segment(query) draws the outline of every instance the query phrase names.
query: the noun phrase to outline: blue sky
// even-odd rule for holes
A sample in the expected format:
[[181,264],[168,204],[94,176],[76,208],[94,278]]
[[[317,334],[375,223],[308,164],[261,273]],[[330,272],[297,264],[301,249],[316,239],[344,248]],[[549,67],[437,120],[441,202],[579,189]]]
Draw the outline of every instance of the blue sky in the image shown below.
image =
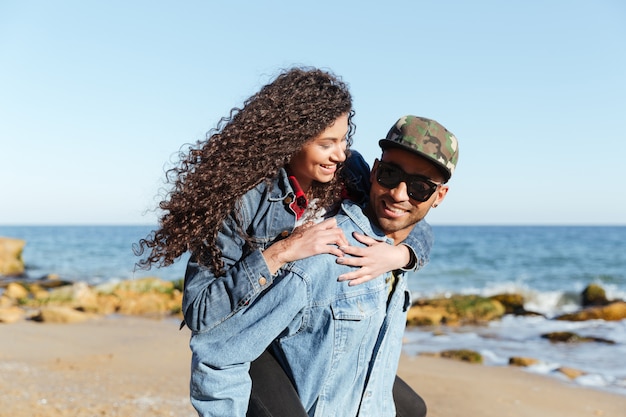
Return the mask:
[[202,138],[231,108],[239,105],[284,67],[310,65],[332,70],[348,83],[354,96],[357,128],[354,146],[371,162],[379,153],[377,141],[401,115],[412,114],[434,118],[457,135],[460,145],[460,161],[446,201],[429,215],[431,224],[626,224],[626,125],[626,3],[619,0],[577,1],[314,1],[58,1],[0,0],[0,175],[1,181],[0,224],[153,224],[165,168],[182,145]]

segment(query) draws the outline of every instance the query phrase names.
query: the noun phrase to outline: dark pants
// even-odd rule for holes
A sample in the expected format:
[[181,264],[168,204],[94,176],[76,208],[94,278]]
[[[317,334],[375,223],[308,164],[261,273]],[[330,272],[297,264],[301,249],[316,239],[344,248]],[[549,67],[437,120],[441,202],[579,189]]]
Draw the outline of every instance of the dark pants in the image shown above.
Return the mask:
[[[252,381],[252,388],[247,417],[308,417],[290,380],[272,354],[267,351],[251,364],[250,373]],[[425,401],[402,380],[396,376],[393,388],[393,394],[397,417],[425,417],[427,411]]]

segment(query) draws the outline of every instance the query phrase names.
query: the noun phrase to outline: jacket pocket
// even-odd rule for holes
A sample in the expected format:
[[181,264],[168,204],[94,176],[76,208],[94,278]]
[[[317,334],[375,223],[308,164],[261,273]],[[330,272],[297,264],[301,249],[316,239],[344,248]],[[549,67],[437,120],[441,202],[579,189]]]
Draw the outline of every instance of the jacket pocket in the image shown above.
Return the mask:
[[382,290],[359,294],[338,299],[331,303],[331,307],[332,313],[335,320],[344,320],[359,321],[367,318],[375,314],[377,311],[385,306],[384,298],[381,298],[382,291]]

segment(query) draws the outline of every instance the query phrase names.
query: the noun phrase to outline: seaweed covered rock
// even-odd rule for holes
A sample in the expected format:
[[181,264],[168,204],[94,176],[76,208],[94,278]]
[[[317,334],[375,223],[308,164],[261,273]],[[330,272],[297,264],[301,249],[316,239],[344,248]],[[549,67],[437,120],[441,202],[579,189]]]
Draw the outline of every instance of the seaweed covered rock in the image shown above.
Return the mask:
[[541,337],[547,339],[551,342],[572,343],[593,342],[597,342],[611,344],[615,344],[615,342],[610,340],[601,338],[593,337],[581,336],[575,333],[563,331],[564,332],[554,332],[542,334]]
[[539,360],[534,358],[526,357],[510,357],[509,360],[508,364],[512,366],[523,367],[527,367],[538,364]]
[[525,311],[524,306],[524,298],[522,295],[513,293],[506,293],[495,295],[490,297],[490,299],[499,301],[505,308],[506,314],[514,314]]
[[499,301],[505,308],[505,314],[511,314],[519,316],[545,316],[542,314],[534,311],[530,311],[525,308],[525,299],[523,295],[514,293],[504,293],[492,296],[489,298]]
[[455,295],[448,298],[439,298],[427,300],[418,300],[410,309],[407,316],[407,325],[431,325],[444,324],[453,325],[460,324],[481,323],[501,318],[505,313],[505,308],[499,300],[473,295]]
[[472,350],[466,349],[457,349],[455,350],[446,350],[441,352],[440,355],[441,357],[446,358],[472,363],[480,364],[484,361],[482,355],[478,352]]
[[615,301],[603,306],[599,306],[589,307],[576,312],[564,314],[555,318],[556,320],[573,321],[579,321],[594,320],[598,319],[608,321],[618,321],[626,318],[626,302],[620,301]]
[[604,289],[600,286],[596,284],[590,284],[585,288],[581,294],[581,303],[583,307],[594,306],[602,306],[606,305],[610,303],[606,297],[606,293]]
[[[182,294],[179,284],[153,277],[109,283],[96,286],[91,286],[84,282],[76,282],[53,287],[42,286],[43,281],[28,283],[10,282],[0,296],[0,322],[7,323],[30,318],[36,321],[45,322],[68,323],[82,321],[97,315],[118,314],[144,316],[160,318],[174,315],[181,316]],[[17,314],[17,309],[21,309],[23,314]]]

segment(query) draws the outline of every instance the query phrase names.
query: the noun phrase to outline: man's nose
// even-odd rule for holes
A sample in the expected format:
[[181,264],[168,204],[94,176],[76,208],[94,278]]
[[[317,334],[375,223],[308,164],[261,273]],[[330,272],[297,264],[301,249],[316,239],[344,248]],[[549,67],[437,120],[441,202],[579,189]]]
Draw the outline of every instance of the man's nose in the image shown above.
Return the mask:
[[407,201],[409,199],[407,186],[406,182],[402,181],[397,185],[397,186],[390,190],[390,194],[395,201],[399,202],[403,201]]

